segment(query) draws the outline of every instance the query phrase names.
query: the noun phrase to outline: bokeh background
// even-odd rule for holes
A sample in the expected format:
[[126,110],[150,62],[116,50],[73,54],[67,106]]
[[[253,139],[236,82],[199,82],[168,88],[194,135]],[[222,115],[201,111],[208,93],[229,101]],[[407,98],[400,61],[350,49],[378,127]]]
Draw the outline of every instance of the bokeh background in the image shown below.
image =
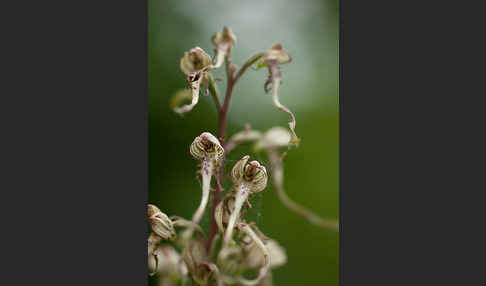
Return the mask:
[[[201,195],[200,185],[195,176],[196,161],[189,155],[188,148],[194,137],[205,131],[217,134],[217,115],[211,98],[202,96],[198,105],[182,118],[171,111],[168,104],[171,96],[180,88],[186,87],[186,81],[179,69],[178,63],[182,53],[197,45],[213,56],[213,47],[209,38],[217,31],[221,31],[224,25],[230,26],[238,39],[232,53],[233,62],[239,66],[253,53],[267,49],[279,41],[292,56],[292,63],[282,66],[283,83],[280,90],[280,101],[295,112],[297,120],[296,132],[301,139],[300,147],[289,151],[285,161],[285,187],[290,197],[324,217],[338,218],[339,163],[338,136],[338,1],[252,0],[241,1],[217,0],[149,0],[148,46],[149,126],[149,202],[158,205],[167,215],[178,215],[189,219],[199,204]],[[248,215],[265,234],[277,240],[287,251],[288,263],[274,271],[274,285],[338,285],[339,235],[313,226],[285,208],[279,201],[270,183],[267,189],[252,200],[253,208]],[[264,130],[276,125],[287,127],[288,115],[273,106],[270,94],[264,94],[263,85],[267,75],[266,68],[257,71],[249,70],[236,86],[229,114],[228,135],[241,130],[247,122],[255,129]],[[228,161],[231,165],[252,149],[248,145],[230,154]],[[267,158],[261,154],[249,154],[264,164]],[[224,68],[212,74],[224,79]],[[225,80],[219,82],[220,93],[225,91]],[[209,215],[202,220],[202,226],[209,226]],[[149,282],[154,285],[155,280],[151,278]]]

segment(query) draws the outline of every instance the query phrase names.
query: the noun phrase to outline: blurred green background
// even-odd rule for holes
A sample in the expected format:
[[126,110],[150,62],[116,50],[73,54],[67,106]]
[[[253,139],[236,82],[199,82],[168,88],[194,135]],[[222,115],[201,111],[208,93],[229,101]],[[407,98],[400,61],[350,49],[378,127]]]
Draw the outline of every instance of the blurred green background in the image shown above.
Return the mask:
[[[232,53],[233,63],[240,66],[243,61],[256,52],[266,50],[279,41],[292,57],[292,63],[282,66],[283,83],[280,89],[280,101],[295,113],[297,120],[296,132],[301,139],[300,147],[289,151],[285,161],[285,187],[290,197],[322,216],[338,219],[339,162],[338,147],[338,1],[298,1],[286,0],[258,1],[254,0],[238,1],[227,1],[189,0],[183,1],[149,0],[148,20],[149,152],[149,202],[155,204],[168,215],[178,215],[190,219],[201,198],[200,185],[195,176],[196,162],[189,154],[189,145],[195,137],[204,131],[217,134],[217,115],[211,97],[202,96],[198,105],[182,118],[171,111],[168,104],[170,98],[177,89],[186,87],[186,81],[179,69],[178,62],[183,53],[193,47],[199,46],[213,56],[213,47],[209,38],[217,31],[221,31],[224,25],[228,25],[236,35],[237,41]],[[253,207],[249,215],[266,235],[277,240],[287,250],[288,264],[274,270],[274,285],[338,285],[339,235],[313,226],[294,214],[281,205],[270,183],[266,190],[252,200]],[[240,130],[249,122],[254,129],[265,130],[276,125],[286,127],[289,120],[288,115],[273,106],[270,94],[264,94],[263,85],[267,75],[266,68],[258,71],[248,70],[236,87],[229,114],[228,136]],[[250,150],[249,145],[231,152],[227,161],[232,164]],[[255,159],[266,165],[266,157],[261,154],[249,154]],[[224,79],[224,68],[212,73]],[[225,89],[225,79],[219,83],[219,89],[222,94]],[[209,216],[205,216],[201,225],[208,227]],[[154,280],[150,278],[150,284],[154,286]]]

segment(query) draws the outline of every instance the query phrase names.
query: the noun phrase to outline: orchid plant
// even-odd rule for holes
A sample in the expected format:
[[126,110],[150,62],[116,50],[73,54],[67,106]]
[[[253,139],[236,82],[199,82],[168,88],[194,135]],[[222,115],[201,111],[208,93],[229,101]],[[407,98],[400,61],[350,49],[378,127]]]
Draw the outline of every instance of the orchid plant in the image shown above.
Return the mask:
[[[273,45],[269,50],[257,53],[250,57],[239,69],[231,60],[231,51],[236,43],[236,38],[230,28],[224,27],[223,31],[215,34],[212,39],[215,49],[214,59],[198,46],[184,53],[180,60],[180,68],[187,80],[189,88],[178,91],[171,100],[171,106],[174,112],[181,115],[192,110],[199,101],[199,95],[205,90],[207,95],[211,95],[219,115],[217,137],[209,132],[204,132],[195,138],[189,148],[190,155],[200,163],[197,168],[201,179],[202,193],[200,204],[190,221],[178,216],[168,216],[153,204],[148,204],[148,220],[152,229],[148,239],[148,261],[149,275],[157,275],[160,286],[191,285],[245,285],[272,285],[272,270],[286,263],[287,258],[284,248],[276,241],[264,235],[254,222],[247,222],[245,218],[245,210],[251,207],[249,200],[254,194],[265,191],[269,177],[281,202],[292,211],[301,216],[313,224],[332,231],[338,231],[338,222],[321,218],[289,198],[283,188],[284,175],[283,162],[286,152],[280,150],[298,146],[300,140],[295,132],[296,119],[292,111],[279,102],[279,90],[281,83],[280,65],[291,63],[291,56],[278,44]],[[272,91],[273,105],[290,115],[289,129],[274,127],[264,132],[253,130],[250,126],[226,139],[227,117],[235,85],[248,69],[256,64],[258,69],[265,67],[268,69],[268,76],[264,86],[265,93]],[[226,156],[242,143],[254,143],[254,152],[263,152],[267,155],[269,163],[267,167],[245,155],[232,166],[230,174],[224,174]],[[211,71],[222,67],[224,63],[226,68],[227,83],[226,93],[222,102],[216,83],[212,76]],[[199,224],[203,216],[209,210],[212,223],[207,234]],[[234,186],[223,195],[223,181],[230,177]],[[190,100],[190,104],[184,104],[185,100]],[[208,207],[208,201],[212,201],[212,206]]]

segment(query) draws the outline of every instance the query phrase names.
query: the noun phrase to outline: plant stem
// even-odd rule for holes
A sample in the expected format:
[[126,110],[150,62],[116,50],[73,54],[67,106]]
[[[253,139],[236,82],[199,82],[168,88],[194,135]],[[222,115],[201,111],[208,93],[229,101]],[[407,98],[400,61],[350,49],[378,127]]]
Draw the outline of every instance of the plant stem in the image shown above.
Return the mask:
[[[262,52],[255,55],[249,58],[236,73],[235,77],[236,66],[232,64],[229,50],[226,57],[226,59],[227,86],[225,98],[223,104],[219,109],[218,138],[224,148],[226,144],[225,140],[226,134],[227,116],[231,100],[232,99],[234,86],[237,81],[250,66],[263,56]],[[226,154],[225,152],[222,159],[220,167],[215,176],[216,178],[216,185],[213,197],[211,213],[211,222],[210,231],[206,244],[206,248],[209,252],[210,247],[218,229],[214,216],[215,210],[220,200],[220,196],[222,191],[221,183],[223,179]],[[218,106],[219,101],[217,103]]]
[[238,80],[247,69],[248,68],[261,58],[264,54],[263,52],[259,52],[248,59],[239,70],[234,78],[234,80],[235,84]]
[[210,74],[208,72],[207,76],[208,82],[208,87],[211,95],[215,103],[218,113],[219,113],[221,109],[221,105],[219,99],[219,94],[215,84],[214,80]]
[[[227,115],[232,95],[234,83],[231,59],[230,58],[230,53],[228,53],[226,57],[227,86],[225,99],[222,107],[219,108],[219,113],[218,132],[217,134],[218,138],[224,149],[225,143]],[[222,179],[224,174],[224,169],[226,153],[225,153],[221,161],[221,164],[215,175],[217,181],[213,195],[211,214],[210,220],[211,220],[210,232],[206,244],[206,248],[208,252],[211,247],[214,237],[218,229],[214,216],[215,210],[220,200],[220,196],[222,191],[221,184]]]

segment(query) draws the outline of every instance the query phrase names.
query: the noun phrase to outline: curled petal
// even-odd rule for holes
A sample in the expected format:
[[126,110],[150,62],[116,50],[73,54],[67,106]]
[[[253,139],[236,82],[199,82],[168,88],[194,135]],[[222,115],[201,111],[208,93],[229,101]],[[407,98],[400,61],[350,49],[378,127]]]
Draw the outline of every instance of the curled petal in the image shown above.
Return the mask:
[[258,276],[254,280],[249,280],[242,277],[238,278],[238,282],[242,285],[249,286],[254,286],[258,285],[267,274],[270,268],[270,255],[267,248],[263,242],[258,236],[251,228],[248,224],[240,223],[240,228],[252,239],[255,244],[260,250],[263,256],[263,265],[260,269]]
[[248,162],[250,156],[246,155],[236,163],[232,169],[231,173],[232,179],[235,184],[250,184],[250,192],[254,193],[262,191],[266,187],[268,178],[266,169],[264,166],[260,165],[258,161],[254,161]]
[[169,105],[175,112],[177,112],[176,110],[185,102],[189,100],[192,100],[192,90],[190,89],[180,89],[172,96],[170,100]]
[[252,187],[251,188],[251,192],[254,193],[260,192],[264,190],[267,184],[267,180],[268,178],[266,168],[262,165],[260,165],[258,161],[252,161],[245,166],[245,174],[244,179],[249,182],[251,182]]
[[231,174],[233,182],[236,183],[244,176],[244,173],[245,167],[250,157],[249,155],[246,155],[235,164],[232,169]]
[[295,132],[296,120],[294,114],[286,106],[282,105],[279,101],[279,96],[278,91],[280,84],[281,81],[279,77],[272,76],[272,98],[275,106],[281,110],[289,114],[291,120],[289,123],[289,127],[291,131],[291,138],[290,143],[293,145],[298,146],[300,140],[297,136]]
[[[198,102],[199,98],[199,96],[200,86],[204,76],[203,72],[197,72],[197,73],[190,75],[188,78],[189,83],[191,88],[192,98],[191,103],[180,107],[178,106],[173,106],[172,109],[177,113],[181,115],[186,112],[191,111]],[[182,96],[186,96],[188,95],[184,95]]]
[[279,96],[278,92],[281,82],[281,75],[279,67],[282,64],[288,64],[291,60],[289,53],[283,50],[281,44],[276,44],[264,54],[263,61],[264,65],[268,67],[269,71],[269,76],[264,85],[265,92],[268,92],[270,88],[269,87],[271,84],[272,94],[272,98],[275,106],[281,110],[289,114],[291,118],[291,122],[289,122],[289,126],[291,131],[291,138],[290,143],[293,145],[298,146],[300,140],[297,136],[295,132],[295,128],[296,122],[294,114],[287,107],[283,105],[279,102]]

